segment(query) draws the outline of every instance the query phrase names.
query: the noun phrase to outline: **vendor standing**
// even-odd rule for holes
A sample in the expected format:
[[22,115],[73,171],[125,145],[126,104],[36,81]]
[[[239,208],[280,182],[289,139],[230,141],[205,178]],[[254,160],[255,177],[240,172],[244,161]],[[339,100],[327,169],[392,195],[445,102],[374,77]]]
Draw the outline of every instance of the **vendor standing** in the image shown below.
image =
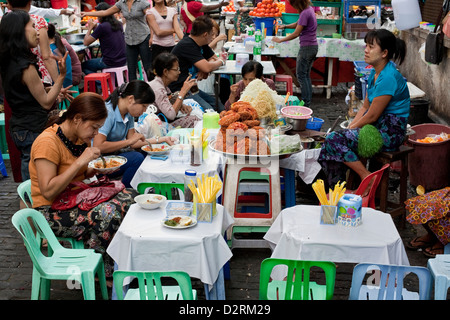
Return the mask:
[[314,8],[310,0],[291,0],[290,3],[295,9],[299,11],[299,17],[298,21],[286,26],[282,25],[279,27],[284,28],[295,28],[293,33],[283,38],[273,37],[273,41],[278,43],[293,40],[299,36],[300,46],[296,62],[296,75],[300,83],[301,91],[301,96],[304,103],[305,107],[309,107],[312,99],[312,83],[310,73],[318,52],[317,32],[317,22]]
[[[368,79],[368,93],[361,108],[347,129],[331,133],[326,139],[318,159],[328,177],[328,184],[333,185],[338,181],[345,181],[346,166],[358,174],[362,180],[370,174],[365,165],[361,162],[358,150],[361,129],[365,126],[371,124],[378,130],[382,139],[381,151],[395,151],[402,144],[405,138],[407,122],[410,110],[410,96],[406,81],[391,60],[396,60],[400,65],[403,61],[406,53],[406,46],[404,41],[395,37],[390,31],[383,29],[369,31],[365,38],[365,62],[373,66]],[[370,190],[371,182],[366,191]]]

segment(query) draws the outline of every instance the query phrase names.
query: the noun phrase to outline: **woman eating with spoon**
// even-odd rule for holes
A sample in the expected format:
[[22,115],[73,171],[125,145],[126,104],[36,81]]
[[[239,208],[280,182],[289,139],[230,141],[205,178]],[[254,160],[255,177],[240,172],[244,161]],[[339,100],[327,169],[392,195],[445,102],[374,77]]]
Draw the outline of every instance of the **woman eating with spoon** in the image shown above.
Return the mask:
[[157,137],[146,140],[143,134],[136,132],[134,125],[134,119],[142,115],[146,110],[149,104],[153,103],[155,99],[154,93],[150,86],[145,82],[140,80],[134,80],[128,83],[124,83],[111,94],[106,101],[106,107],[108,111],[108,116],[104,124],[99,130],[99,134],[95,136],[93,146],[99,148],[103,155],[118,155],[126,158],[127,162],[116,172],[109,175],[111,178],[122,176],[122,183],[129,189],[132,178],[144,159],[144,155],[140,151],[134,150],[146,145],[165,142],[171,145],[173,143],[170,137]]

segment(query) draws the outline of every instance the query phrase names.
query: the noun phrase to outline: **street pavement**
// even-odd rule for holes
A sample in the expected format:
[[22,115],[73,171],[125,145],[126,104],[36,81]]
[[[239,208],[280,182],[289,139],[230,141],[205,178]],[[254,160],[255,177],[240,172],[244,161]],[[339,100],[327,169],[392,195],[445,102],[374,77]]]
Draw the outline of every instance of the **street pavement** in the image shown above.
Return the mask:
[[[0,300],[29,300],[31,292],[32,264],[21,237],[11,223],[11,217],[19,208],[19,198],[16,190],[19,183],[13,181],[9,160],[5,160],[9,177],[0,178]],[[259,296],[258,290],[259,284],[259,267],[263,259],[270,257],[270,249],[234,249],[232,258],[230,262],[230,278],[225,281],[227,300],[257,300]],[[347,91],[345,84],[341,84],[333,89],[332,99],[326,99],[321,89],[315,89],[312,108],[315,116],[325,120],[323,130],[329,128],[338,116],[345,117],[348,108],[344,101]],[[354,264],[338,263],[334,299],[347,301],[351,283],[351,277]],[[70,289],[64,281],[52,281],[50,300],[83,300],[81,290]],[[309,189],[297,187],[297,204],[315,203],[315,196]],[[406,250],[411,265],[420,266],[426,266],[427,258],[420,252]],[[398,229],[402,238],[405,242],[423,231],[407,223],[405,229]],[[391,177],[395,183],[390,187],[390,197],[399,196],[395,181],[399,179],[395,172],[391,172]],[[199,291],[199,299],[204,299],[203,287],[199,281],[194,279],[193,286]],[[417,280],[413,279],[406,284],[413,290],[417,290]],[[413,188],[409,187],[408,196],[415,196]],[[399,220],[394,218],[394,222],[398,225]],[[97,299],[101,299],[101,295],[97,293]]]

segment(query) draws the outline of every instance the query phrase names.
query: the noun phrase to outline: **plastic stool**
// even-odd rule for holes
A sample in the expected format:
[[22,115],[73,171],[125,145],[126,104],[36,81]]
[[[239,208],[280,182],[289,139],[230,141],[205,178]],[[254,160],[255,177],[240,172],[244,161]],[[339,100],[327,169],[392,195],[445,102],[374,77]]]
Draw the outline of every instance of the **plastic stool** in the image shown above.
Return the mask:
[[114,68],[107,68],[102,70],[102,73],[108,73],[111,75],[113,88],[115,89],[116,87],[116,81],[117,83],[117,87],[118,87],[126,81],[127,82],[129,81],[128,74],[128,69],[126,65],[125,66]]
[[[427,266],[431,273],[435,281],[434,296],[434,300],[447,300],[447,295],[448,289],[450,286],[450,254],[439,254],[434,258],[427,261]],[[447,248],[450,245],[446,245]]]
[[[227,231],[227,239],[232,239],[233,227],[240,226],[263,227],[270,227],[280,212],[281,208],[280,181],[280,175],[279,166],[270,165],[270,161],[268,164],[264,164],[260,163],[252,164],[227,163],[225,168],[223,192],[223,202],[224,206],[233,217],[235,223]],[[236,184],[238,183],[240,174],[243,171],[266,172],[268,175],[270,188],[269,211],[268,213],[264,213],[248,212],[244,213],[236,212],[236,205],[238,194],[238,188],[236,188]]]
[[[93,74],[89,74],[84,77],[84,88],[85,92],[96,92],[96,86],[95,81],[100,81],[101,85],[103,99],[104,97],[105,101],[108,97],[110,92],[112,93],[115,90],[112,84],[111,75],[108,73],[91,73]],[[89,84],[93,83],[93,88],[91,88]],[[108,87],[109,85],[109,89],[108,91]]]
[[288,92],[291,94],[293,94],[293,81],[291,76],[287,75],[276,75],[275,78],[275,82],[285,82],[286,84],[286,92]]
[[3,157],[0,151],[0,171],[3,176],[6,177],[8,176],[7,173],[6,167],[4,163]]

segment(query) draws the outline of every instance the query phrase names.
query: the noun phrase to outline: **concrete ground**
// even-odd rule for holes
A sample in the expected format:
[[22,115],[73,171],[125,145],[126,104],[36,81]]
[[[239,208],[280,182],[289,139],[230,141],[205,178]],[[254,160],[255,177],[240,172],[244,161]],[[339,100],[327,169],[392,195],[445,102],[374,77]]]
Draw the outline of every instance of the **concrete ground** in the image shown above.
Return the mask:
[[[5,160],[9,176],[0,180],[0,244],[1,248],[0,255],[0,300],[30,300],[32,264],[20,236],[11,223],[11,217],[19,208],[19,198],[16,191],[18,184],[14,182],[8,160]],[[259,296],[259,268],[262,260],[270,256],[271,252],[267,249],[234,249],[232,258],[230,262],[230,279],[225,281],[227,300],[243,301],[248,300],[257,300]],[[332,99],[326,99],[321,89],[315,89],[312,108],[315,116],[325,120],[324,129],[328,129],[339,115],[345,117],[348,108],[344,101],[347,91],[345,83],[333,89]],[[351,283],[353,264],[338,263],[334,300],[347,300]],[[52,285],[51,300],[83,300],[81,290],[68,289],[65,282],[55,280]],[[306,204],[316,200],[315,195],[298,181],[297,204]],[[426,266],[427,258],[420,252],[406,251],[411,265],[420,266]],[[406,227],[398,231],[405,242],[421,231],[406,222]],[[398,176],[392,171],[391,176],[394,182],[390,188],[390,197],[397,197]],[[199,299],[204,299],[203,287],[199,281],[194,279],[193,286],[199,291]],[[417,288],[417,281],[413,279],[407,283],[412,289]],[[415,196],[414,190],[410,187],[408,193],[408,197]],[[398,219],[393,220],[398,226]],[[98,293],[98,299],[102,299]]]

